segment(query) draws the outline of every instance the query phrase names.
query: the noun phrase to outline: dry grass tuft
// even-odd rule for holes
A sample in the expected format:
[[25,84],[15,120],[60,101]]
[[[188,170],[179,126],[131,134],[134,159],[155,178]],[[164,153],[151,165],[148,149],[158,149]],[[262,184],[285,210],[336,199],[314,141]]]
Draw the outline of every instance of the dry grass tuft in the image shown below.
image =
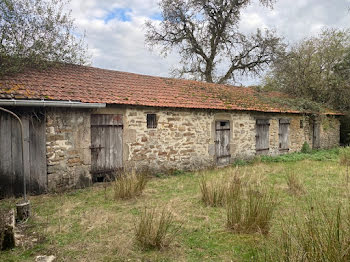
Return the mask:
[[225,183],[226,181],[213,180],[209,181],[206,177],[202,177],[200,181],[200,188],[202,196],[202,201],[203,201],[205,205],[214,207],[223,206],[225,205],[226,201],[227,184]]
[[305,193],[305,189],[300,179],[297,175],[293,173],[288,173],[290,174],[287,174],[286,178],[289,192],[294,195],[300,195]]
[[168,210],[164,208],[159,214],[155,208],[149,209],[145,208],[139,219],[135,224],[135,238],[137,243],[144,249],[162,249],[169,246],[179,232],[181,226],[176,226],[173,214]]
[[341,262],[350,261],[350,250],[349,246],[350,240],[350,212],[349,208],[344,208],[340,205],[333,209],[328,207],[323,204],[316,203],[310,205],[305,215],[301,217],[294,217],[293,223],[287,222],[282,224],[282,229],[280,235],[275,241],[274,246],[277,246],[268,256],[268,261],[289,261],[293,262],[302,261],[314,262],[325,261],[334,261]]
[[116,200],[121,199],[128,199],[141,195],[148,181],[148,179],[146,175],[142,174],[135,174],[134,172],[130,174],[124,174],[117,177],[115,182],[114,189],[114,196]]
[[346,166],[346,183],[348,186],[349,182],[349,176],[350,158],[350,147],[347,147],[340,149],[339,156],[339,160],[341,165]]
[[277,203],[275,194],[265,189],[262,189],[256,186],[248,186],[244,188],[242,183],[237,183],[228,191],[227,198],[227,203],[226,207],[227,213],[227,227],[236,233],[254,233],[258,232],[266,236],[269,232],[271,227],[271,222],[274,210],[276,209]]

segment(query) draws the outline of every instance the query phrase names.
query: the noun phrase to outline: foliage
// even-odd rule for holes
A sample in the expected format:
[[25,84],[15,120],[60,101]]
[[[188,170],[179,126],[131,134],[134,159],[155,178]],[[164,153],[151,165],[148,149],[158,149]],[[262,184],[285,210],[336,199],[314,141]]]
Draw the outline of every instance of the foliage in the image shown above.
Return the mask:
[[350,30],[324,29],[320,35],[316,37],[309,37],[294,45],[286,53],[279,53],[280,56],[274,61],[271,72],[267,76],[265,80],[265,87],[269,90],[279,90],[287,93],[293,96],[298,97],[327,105],[338,110],[350,110],[350,84],[348,74],[350,67],[350,63],[346,63],[349,59],[350,41]]
[[337,161],[338,159],[339,152],[339,148],[333,148],[335,149],[323,150],[314,150],[310,153],[297,153],[299,152],[294,153],[276,156],[261,156],[261,162],[265,163],[278,162],[294,162],[303,160],[322,161]]
[[83,64],[87,61],[86,50],[84,43],[83,37],[78,37],[74,24],[69,12],[64,11],[68,2],[67,0],[1,0],[0,5],[0,76],[19,72],[29,67],[33,67],[42,69],[54,64],[61,63],[66,63]]
[[144,249],[160,249],[168,247],[178,233],[181,227],[176,225],[173,214],[169,211],[164,208],[159,215],[155,208],[148,210],[145,208],[138,221],[135,225],[135,237],[138,244]]
[[[174,74],[181,77],[189,77],[197,80],[220,83],[233,82],[238,75],[251,74],[257,74],[263,70],[266,65],[270,64],[284,47],[280,42],[279,38],[275,36],[273,32],[266,30],[263,33],[259,28],[255,34],[246,35],[238,31],[238,25],[241,18],[241,12],[251,4],[251,0],[234,1],[230,0],[216,1],[218,0],[207,0],[203,1],[191,0],[163,0],[159,3],[163,20],[155,24],[150,21],[146,23],[146,41],[149,47],[161,46],[163,54],[166,54],[174,49],[180,54],[182,67],[174,70]],[[259,1],[263,6],[272,7],[273,0],[261,0]]]
[[339,156],[339,148],[336,148],[324,150],[312,150],[309,145],[305,142],[301,151],[302,152],[298,152],[275,156],[268,156],[264,155],[258,156],[253,159],[248,160],[236,159],[232,166],[245,166],[252,165],[256,163],[288,162],[295,162],[304,160],[323,161],[337,161]]
[[265,189],[260,188],[256,186],[248,186],[247,188],[243,188],[241,183],[236,183],[232,190],[228,191],[226,211],[227,209],[227,227],[237,233],[261,233],[265,235],[269,233],[274,210],[276,209],[277,203],[276,196],[271,192]]
[[350,261],[350,251],[349,247],[350,239],[350,217],[349,208],[343,208],[339,203],[334,209],[318,202],[314,202],[309,205],[305,215],[297,217],[295,216],[292,223],[288,222],[283,223],[280,235],[275,241],[274,245],[277,247],[273,252],[269,252],[267,261],[289,261],[293,262],[302,261],[314,262],[325,261],[337,261],[341,262]]
[[303,153],[308,154],[312,152],[312,150],[309,144],[305,141],[302,146],[301,153]]
[[130,174],[124,174],[117,176],[114,187],[114,196],[116,200],[121,199],[126,199],[133,198],[133,197],[141,195],[148,181],[148,179],[146,175],[142,174],[135,174],[134,172]]

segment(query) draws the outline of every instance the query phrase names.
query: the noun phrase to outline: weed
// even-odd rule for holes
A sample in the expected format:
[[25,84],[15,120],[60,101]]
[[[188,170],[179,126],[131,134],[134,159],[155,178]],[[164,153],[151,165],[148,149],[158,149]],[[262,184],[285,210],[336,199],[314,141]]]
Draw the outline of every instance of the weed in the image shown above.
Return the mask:
[[320,203],[314,203],[309,206],[305,216],[294,217],[292,223],[288,222],[282,223],[282,229],[279,236],[275,240],[276,249],[268,255],[268,261],[306,261],[310,262],[329,261],[336,261],[341,262],[350,261],[350,250],[349,246],[350,240],[350,214],[348,208],[344,208],[339,204],[334,208],[330,208]]
[[339,154],[340,164],[346,166],[346,180],[347,186],[349,183],[349,175],[350,157],[350,147],[340,148]]
[[123,174],[116,178],[115,184],[114,187],[114,195],[116,200],[119,199],[126,199],[133,198],[133,197],[141,195],[148,181],[148,179],[146,175],[142,174],[135,174],[134,172],[130,174]]
[[312,150],[308,143],[305,141],[303,144],[301,149],[301,153],[308,154],[312,152]]
[[300,180],[300,179],[296,174],[292,173],[288,173],[286,176],[287,183],[290,194],[291,193],[295,195],[299,195],[305,193],[305,190],[303,185]]
[[174,217],[170,211],[164,208],[158,215],[156,208],[149,209],[149,210],[145,208],[139,219],[135,224],[135,238],[137,243],[144,249],[161,249],[169,246],[174,239],[178,233],[181,227],[175,224]]
[[249,187],[246,189],[242,188],[242,183],[237,183],[228,191],[226,211],[227,209],[227,227],[237,233],[253,233],[258,232],[267,235],[270,231],[272,216],[277,204],[275,195],[265,189],[262,190],[257,187]]
[[215,179],[217,180],[208,181],[208,179],[203,176],[200,181],[200,188],[202,196],[202,201],[208,206],[216,207],[220,206],[224,206],[226,202],[226,196],[227,186],[226,181]]

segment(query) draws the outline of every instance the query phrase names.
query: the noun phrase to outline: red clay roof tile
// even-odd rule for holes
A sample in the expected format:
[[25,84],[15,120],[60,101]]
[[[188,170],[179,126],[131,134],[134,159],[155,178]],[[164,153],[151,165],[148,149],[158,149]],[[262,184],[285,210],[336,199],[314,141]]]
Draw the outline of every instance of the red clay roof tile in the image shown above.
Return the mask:
[[0,80],[0,98],[64,100],[78,101],[88,103],[100,103],[134,105],[180,108],[216,109],[223,110],[247,110],[269,112],[301,113],[297,110],[271,101],[271,98],[285,96],[277,92],[260,92],[252,88],[223,85],[188,80],[174,79],[150,76],[75,65],[66,65],[52,68],[42,72],[36,71],[30,71]]

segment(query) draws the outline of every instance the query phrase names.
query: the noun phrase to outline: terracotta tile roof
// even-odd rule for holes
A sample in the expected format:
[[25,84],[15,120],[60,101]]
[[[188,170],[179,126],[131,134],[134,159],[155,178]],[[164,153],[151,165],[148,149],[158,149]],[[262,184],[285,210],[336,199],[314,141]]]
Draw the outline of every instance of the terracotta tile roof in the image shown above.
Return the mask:
[[279,103],[272,102],[270,98],[274,98],[284,96],[279,92],[260,92],[253,88],[241,87],[236,87],[228,85],[221,85],[202,82],[149,76],[82,66],[70,65],[64,65],[41,72],[37,71],[28,71],[13,77],[7,77],[0,81],[0,98],[59,100],[78,101],[88,103],[97,103],[118,104],[163,107],[232,110],[247,110],[267,112],[277,112],[300,113],[298,110],[284,106]]

